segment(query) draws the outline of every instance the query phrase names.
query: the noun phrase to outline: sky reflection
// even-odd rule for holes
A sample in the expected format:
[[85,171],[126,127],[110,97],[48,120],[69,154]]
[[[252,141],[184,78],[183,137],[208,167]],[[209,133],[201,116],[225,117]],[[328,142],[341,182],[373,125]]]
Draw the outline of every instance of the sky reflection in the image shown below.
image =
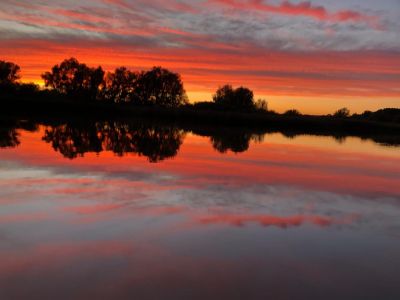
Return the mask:
[[386,148],[358,139],[350,139],[341,144],[328,137],[300,137],[293,140],[278,134],[267,135],[262,142],[251,142],[248,151],[236,154],[229,151],[223,154],[212,148],[209,138],[186,134],[178,154],[173,158],[153,163],[136,152],[122,157],[112,152],[90,153],[72,160],[66,158],[42,140],[45,128],[35,132],[20,131],[18,148],[0,148],[0,298],[13,299],[34,298],[83,299],[130,299],[134,297],[149,299],[164,297],[175,299],[234,298],[308,299],[312,298],[337,299],[349,296],[353,299],[395,299],[400,293],[397,282],[400,264],[400,192],[398,185],[400,178],[400,155],[397,148]]

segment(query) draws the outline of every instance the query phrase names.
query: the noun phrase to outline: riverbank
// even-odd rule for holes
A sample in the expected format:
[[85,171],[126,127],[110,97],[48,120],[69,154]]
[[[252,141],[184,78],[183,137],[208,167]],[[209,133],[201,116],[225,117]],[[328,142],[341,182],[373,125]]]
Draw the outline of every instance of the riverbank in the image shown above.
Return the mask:
[[223,134],[229,132],[246,132],[254,134],[262,134],[274,132],[280,132],[286,136],[293,137],[305,134],[331,136],[339,140],[352,136],[369,139],[381,144],[390,145],[400,145],[400,124],[391,121],[375,121],[364,119],[360,116],[345,117],[277,114],[272,112],[258,111],[250,111],[246,112],[199,109],[192,105],[188,105],[177,108],[170,108],[151,106],[139,106],[98,102],[76,102],[66,99],[55,100],[51,99],[2,99],[2,118],[24,119],[46,124],[58,124],[76,122],[92,122],[108,120],[116,120],[124,122],[170,124],[186,130],[205,135]]

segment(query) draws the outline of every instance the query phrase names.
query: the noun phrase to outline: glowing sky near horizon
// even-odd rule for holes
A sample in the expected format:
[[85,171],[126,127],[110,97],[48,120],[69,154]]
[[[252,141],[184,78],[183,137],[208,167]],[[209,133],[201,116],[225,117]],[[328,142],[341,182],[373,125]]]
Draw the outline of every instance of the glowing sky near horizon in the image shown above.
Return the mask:
[[307,113],[327,113],[346,105],[354,112],[385,107],[400,107],[400,0],[385,0],[381,1],[365,0],[332,1],[328,0],[303,1],[257,0],[209,0],[203,1],[83,0],[79,1],[45,0],[32,1],[2,0],[0,15],[0,59],[13,61],[22,67],[23,82],[32,81],[40,83],[40,74],[65,58],[73,56],[90,65],[101,65],[107,70],[123,65],[135,70],[145,69],[155,65],[160,65],[182,74],[186,89],[191,101],[209,100],[213,92],[222,84],[244,85],[254,90],[257,98],[267,98],[271,108],[280,111],[291,108],[296,108]]

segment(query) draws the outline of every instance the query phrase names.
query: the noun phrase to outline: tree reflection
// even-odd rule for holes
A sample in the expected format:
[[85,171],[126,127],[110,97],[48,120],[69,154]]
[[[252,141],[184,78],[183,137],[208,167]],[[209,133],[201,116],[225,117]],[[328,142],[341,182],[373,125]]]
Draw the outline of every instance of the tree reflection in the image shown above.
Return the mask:
[[12,148],[16,147],[20,144],[19,135],[18,129],[22,129],[28,131],[35,131],[38,129],[37,125],[31,122],[26,121],[8,120],[0,120],[0,148]]
[[65,157],[72,159],[83,155],[88,152],[96,152],[98,153],[102,151],[102,146],[101,141],[98,136],[95,126],[79,127],[75,127],[71,125],[67,124],[47,129],[45,130],[45,134],[43,140],[51,144],[54,150],[61,153]]
[[117,155],[122,156],[128,153],[135,153],[142,156],[146,156],[150,162],[158,162],[176,156],[183,141],[184,137],[184,132],[172,126],[160,126],[154,125],[148,126],[117,122],[97,122],[97,123],[82,125],[66,124],[59,126],[54,126],[46,129],[43,140],[51,144],[54,150],[59,152],[65,157],[72,159],[82,156],[86,153],[91,152],[111,151]]
[[0,127],[0,148],[10,148],[18,146],[20,143],[19,138],[18,140],[18,135],[17,131],[15,127],[11,127],[3,126],[3,123]]
[[214,149],[221,153],[225,153],[229,150],[235,153],[239,153],[247,151],[249,148],[252,135],[248,133],[238,133],[240,134],[215,135],[210,137],[211,142]]
[[216,150],[221,153],[227,153],[229,150],[235,153],[239,153],[246,152],[249,148],[251,142],[258,143],[262,142],[264,139],[265,133],[260,131],[250,130],[241,130],[237,128],[212,128],[208,127],[206,128],[196,127],[195,130],[192,130],[194,134],[202,136],[209,137],[212,147]]

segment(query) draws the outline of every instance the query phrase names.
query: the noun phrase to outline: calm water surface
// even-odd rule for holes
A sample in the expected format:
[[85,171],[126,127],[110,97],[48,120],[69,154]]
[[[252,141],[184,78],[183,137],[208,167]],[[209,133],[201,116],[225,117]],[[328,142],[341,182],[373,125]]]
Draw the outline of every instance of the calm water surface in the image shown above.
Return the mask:
[[356,137],[338,141],[330,137],[300,136],[290,139],[278,133],[256,136],[220,132],[213,137],[202,136],[176,129],[149,129],[131,132],[122,126],[115,130],[108,127],[101,132],[60,126],[20,129],[3,129],[0,153],[0,299],[353,299],[400,299],[400,148],[382,146]]

